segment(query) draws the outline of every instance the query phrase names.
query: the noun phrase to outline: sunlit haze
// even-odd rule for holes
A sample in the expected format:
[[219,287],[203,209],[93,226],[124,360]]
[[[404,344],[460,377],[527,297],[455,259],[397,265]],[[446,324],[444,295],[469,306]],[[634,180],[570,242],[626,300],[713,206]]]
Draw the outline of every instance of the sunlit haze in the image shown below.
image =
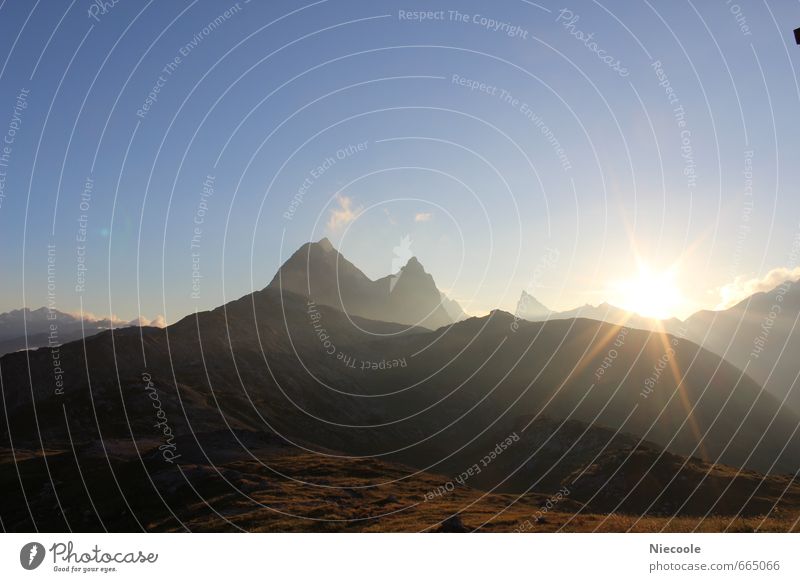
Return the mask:
[[[513,313],[523,289],[554,311],[607,302],[650,315],[684,317],[697,310],[734,302],[776,269],[792,270],[792,242],[798,230],[800,134],[778,120],[797,117],[796,52],[790,31],[777,27],[795,14],[789,2],[746,13],[747,36],[724,3],[578,3],[566,10],[524,2],[464,2],[421,22],[415,14],[429,2],[322,2],[309,9],[286,2],[241,2],[225,15],[215,3],[138,5],[122,1],[96,18],[71,11],[45,48],[34,31],[54,28],[61,16],[17,2],[3,6],[0,33],[6,55],[25,26],[3,71],[3,120],[18,117],[0,209],[0,270],[21,275],[5,278],[0,310],[47,305],[47,244],[51,244],[58,276],[57,308],[129,320],[162,316],[169,322],[265,287],[281,264],[303,243],[326,237],[373,280],[399,270],[396,248],[401,244],[469,314],[481,314],[499,308]],[[589,33],[612,64],[606,65],[582,38]],[[549,249],[558,251],[558,260],[541,265]]]
[[647,317],[662,319],[672,317],[685,310],[684,299],[681,292],[676,283],[677,273],[672,269],[664,271],[655,271],[643,263],[631,279],[618,282],[614,286],[615,295],[609,299],[618,306]]

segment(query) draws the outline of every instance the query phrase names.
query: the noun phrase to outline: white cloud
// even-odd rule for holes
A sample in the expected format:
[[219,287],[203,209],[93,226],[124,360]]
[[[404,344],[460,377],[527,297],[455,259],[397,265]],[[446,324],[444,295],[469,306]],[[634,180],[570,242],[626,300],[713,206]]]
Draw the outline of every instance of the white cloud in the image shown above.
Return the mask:
[[149,326],[162,328],[167,326],[163,315],[157,315],[155,319],[150,320],[145,317],[141,316],[129,322],[129,325],[140,326]]
[[417,213],[414,218],[415,223],[416,222],[426,222],[431,220],[433,216],[432,213]]
[[121,318],[114,314],[110,316],[99,316],[91,312],[84,311],[82,315],[80,312],[68,312],[68,314],[78,319],[82,317],[87,323],[100,324],[116,327],[141,326],[165,327],[166,323],[163,315],[157,315],[155,319],[151,320],[141,316],[129,321]]
[[85,311],[82,313],[78,311],[66,312],[71,316],[77,319],[83,318],[87,323],[110,323],[115,325],[126,325],[128,322],[119,318],[115,314],[107,315],[97,315],[91,312]]
[[167,326],[166,321],[164,316],[159,314],[150,323],[151,326],[163,328]]
[[793,269],[785,267],[780,267],[771,270],[764,277],[747,279],[744,277],[738,277],[732,282],[718,289],[720,301],[716,309],[726,309],[733,306],[751,295],[756,293],[769,291],[773,289],[786,281],[795,281],[800,280],[800,266]]
[[338,203],[338,208],[331,208],[330,215],[327,224],[327,228],[332,232],[338,232],[347,225],[356,219],[362,213],[363,207],[353,208],[353,202],[352,198],[343,195],[337,194],[336,199]]

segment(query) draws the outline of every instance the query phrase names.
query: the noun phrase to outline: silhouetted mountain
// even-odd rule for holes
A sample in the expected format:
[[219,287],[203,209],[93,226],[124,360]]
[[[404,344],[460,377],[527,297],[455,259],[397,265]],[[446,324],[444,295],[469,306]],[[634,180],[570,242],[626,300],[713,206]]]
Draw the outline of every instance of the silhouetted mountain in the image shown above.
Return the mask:
[[338,252],[325,237],[317,243],[306,243],[287,260],[270,283],[270,287],[292,292],[307,296],[318,304],[336,307],[348,314],[375,320],[421,326],[432,329],[453,323],[454,319],[448,312],[456,313],[461,310],[454,301],[448,299],[446,304],[431,275],[426,272],[415,256],[398,273],[373,281]]
[[726,310],[697,312],[686,321],[685,328],[686,337],[718,354],[745,371],[780,401],[784,401],[796,412],[800,412],[800,364],[797,359],[800,349],[800,286],[796,283],[786,282],[770,291],[757,293]]
[[[542,413],[555,418],[571,418],[625,429],[682,455],[694,455],[709,461],[773,472],[793,472],[800,464],[800,440],[794,430],[799,420],[738,369],[687,340],[661,333],[624,328],[586,319],[518,323],[515,331],[509,332],[515,318],[497,310],[486,318],[472,318],[437,332],[438,342],[432,343],[423,335],[398,339],[394,344],[405,344],[407,353],[417,353],[414,366],[405,371],[407,385],[434,373],[435,380],[422,383],[430,403],[458,388],[459,396],[489,406],[493,401],[499,407],[486,415],[507,410],[508,403],[514,402],[510,414]],[[444,370],[441,362],[450,363]]]
[[[78,491],[72,447],[87,480],[88,491],[104,516],[123,530],[133,528],[138,515],[154,529],[178,527],[173,516],[149,491],[154,487],[176,512],[200,529],[197,495],[238,513],[235,487],[251,496],[267,491],[285,506],[310,511],[300,500],[306,493],[290,479],[327,479],[345,486],[372,486],[420,470],[416,501],[477,463],[491,462],[467,486],[515,493],[552,491],[563,485],[574,488],[573,498],[595,511],[624,500],[618,512],[655,502],[649,511],[662,512],[673,508],[677,493],[657,500],[658,491],[686,491],[685,470],[696,485],[706,468],[712,473],[686,511],[708,508],[719,470],[660,451],[663,444],[681,454],[784,471],[797,467],[797,443],[788,438],[798,418],[777,410],[777,403],[735,369],[689,342],[632,329],[600,382],[594,377],[621,328],[585,319],[520,325],[512,332],[513,316],[500,311],[431,332],[389,323],[349,318],[336,309],[269,288],[210,311],[191,316],[165,329],[134,328],[102,333],[86,340],[61,347],[65,384],[63,394],[56,393],[49,349],[7,355],[0,360],[4,396],[0,421],[6,447],[12,440],[37,523],[48,523],[51,530],[94,521]],[[687,373],[678,381],[665,372],[645,399],[641,392],[664,350],[663,341],[674,341],[674,363]],[[8,493],[0,505],[5,523],[28,524],[14,471],[6,471]],[[394,498],[363,493],[376,507],[397,507],[412,489],[398,481]],[[747,497],[761,482],[745,472],[745,485],[733,487],[744,511],[753,512]],[[753,503],[779,499],[773,493],[789,483],[769,476]],[[658,481],[639,482],[646,461],[658,468]],[[380,456],[380,460],[338,462],[332,454]],[[648,495],[623,500],[619,493],[650,485]],[[70,502],[63,517],[56,509],[54,491]],[[133,500],[134,514],[121,512],[122,493]],[[433,508],[417,517],[417,525],[439,511]],[[599,477],[612,478],[609,490],[598,486]],[[796,485],[782,503],[796,503]],[[165,461],[161,447],[168,447],[175,462]],[[45,467],[39,449],[54,455]],[[300,527],[293,522],[273,525],[276,529]],[[736,470],[724,468],[728,484]],[[498,443],[513,441],[497,455]],[[351,507],[344,496],[336,507]],[[157,423],[169,426],[169,437]]]
[[442,305],[452,322],[457,322],[467,318],[468,317],[457,301],[450,299],[443,293],[441,293],[441,301]]
[[145,394],[144,372],[158,388],[163,407],[170,410],[177,431],[217,430],[221,423],[256,431],[266,427],[283,435],[351,454],[372,455],[398,450],[396,461],[425,468],[463,445],[490,420],[537,414],[620,427],[682,455],[696,455],[704,460],[774,472],[789,472],[799,468],[800,436],[792,434],[799,420],[738,369],[692,343],[663,334],[631,330],[619,342],[621,327],[586,319],[522,323],[512,332],[513,315],[497,311],[431,332],[355,318],[288,292],[268,288],[214,310],[189,317],[165,329],[137,328],[101,333],[83,342],[67,344],[61,350],[64,384],[63,395],[55,391],[53,367],[48,349],[7,355],[1,361],[5,400],[16,441],[36,439],[31,393],[35,395],[43,438],[59,443],[68,438],[63,426],[63,405],[68,408],[73,438],[133,434],[152,436],[152,404]]

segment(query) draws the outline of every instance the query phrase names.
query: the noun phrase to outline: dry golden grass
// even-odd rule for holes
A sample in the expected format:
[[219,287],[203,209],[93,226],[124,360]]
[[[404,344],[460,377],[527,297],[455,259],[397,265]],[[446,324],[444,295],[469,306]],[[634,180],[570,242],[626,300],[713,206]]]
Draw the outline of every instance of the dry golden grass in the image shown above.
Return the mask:
[[[426,502],[425,494],[447,481],[440,476],[424,473],[407,478],[410,469],[373,460],[345,460],[298,454],[269,459],[269,467],[300,480],[314,481],[315,486],[277,477],[255,462],[236,462],[227,467],[242,476],[240,486],[252,500],[229,490],[191,506],[186,524],[191,531],[214,531],[243,529],[249,531],[308,532],[411,532],[436,531],[450,516],[457,515],[464,531],[511,532],[522,530],[526,532],[688,532],[716,532],[789,531],[800,515],[800,511],[779,511],[767,517],[739,517],[714,515],[706,518],[686,516],[677,518],[612,514],[582,513],[582,504],[568,498],[562,500],[549,512],[540,512],[549,495],[529,494],[517,499],[516,495],[486,493],[465,487],[458,487],[444,495]],[[170,520],[151,524],[154,530],[174,530]]]
[[[676,518],[589,512],[583,503],[567,495],[553,503],[549,512],[542,509],[551,497],[546,494],[490,494],[461,485],[440,496],[425,496],[448,481],[445,477],[430,473],[416,473],[410,468],[373,459],[350,459],[298,452],[287,447],[270,447],[252,451],[258,460],[228,460],[216,466],[186,463],[167,469],[163,462],[152,461],[147,470],[170,509],[153,493],[152,484],[135,471],[137,462],[126,462],[117,466],[117,477],[128,485],[129,501],[145,529],[152,531],[354,532],[436,532],[447,521],[446,531],[517,532],[720,532],[776,532],[799,531],[800,508],[786,495],[783,504],[766,516],[736,516],[714,515],[704,518],[687,514]],[[0,456],[0,485],[8,493],[0,507],[5,524],[15,531],[31,531],[25,499],[40,529],[60,532],[64,525],[45,489],[28,491],[28,498],[19,498],[12,493],[19,482],[11,455]],[[68,520],[73,531],[99,531],[101,525],[93,515],[94,507],[82,507],[79,502],[86,499],[81,478],[74,478],[75,463],[70,450],[48,453],[49,466],[64,499],[70,499]],[[81,470],[94,492],[94,501],[103,519],[102,526],[112,531],[136,531],[106,470],[106,460],[82,458]],[[44,483],[46,476],[40,455],[20,450],[16,455],[17,468],[24,483]]]

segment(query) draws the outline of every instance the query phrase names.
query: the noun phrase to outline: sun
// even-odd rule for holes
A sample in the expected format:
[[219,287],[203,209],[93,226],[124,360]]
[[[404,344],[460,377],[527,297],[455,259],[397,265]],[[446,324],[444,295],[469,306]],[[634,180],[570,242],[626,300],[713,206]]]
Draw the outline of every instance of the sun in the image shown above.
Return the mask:
[[618,297],[618,306],[646,317],[661,319],[673,317],[676,311],[683,304],[683,297],[676,281],[677,275],[675,267],[660,272],[652,269],[646,264],[640,263],[637,276],[630,279],[619,282],[614,286]]

